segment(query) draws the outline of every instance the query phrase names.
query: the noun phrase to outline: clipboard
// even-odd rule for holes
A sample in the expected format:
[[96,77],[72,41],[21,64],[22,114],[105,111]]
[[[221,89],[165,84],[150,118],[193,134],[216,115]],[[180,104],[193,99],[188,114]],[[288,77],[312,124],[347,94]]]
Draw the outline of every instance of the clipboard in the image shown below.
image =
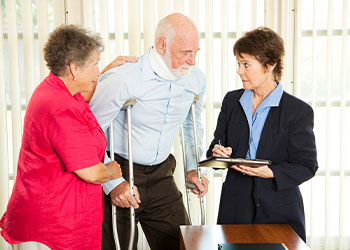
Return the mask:
[[199,166],[202,167],[224,168],[228,168],[234,165],[247,165],[253,167],[259,167],[265,165],[271,165],[271,161],[267,160],[259,159],[255,159],[251,160],[240,158],[219,157],[212,156],[212,157],[206,159],[199,162],[198,163]]

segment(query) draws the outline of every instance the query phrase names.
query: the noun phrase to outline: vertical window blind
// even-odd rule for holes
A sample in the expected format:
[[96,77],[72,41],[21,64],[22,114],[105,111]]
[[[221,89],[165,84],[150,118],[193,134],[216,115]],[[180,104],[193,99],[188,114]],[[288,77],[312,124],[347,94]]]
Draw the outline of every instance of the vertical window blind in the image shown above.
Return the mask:
[[[104,41],[105,49],[101,56],[101,67],[105,66],[118,55],[132,55],[139,56],[153,45],[155,26],[160,19],[173,12],[180,12],[190,17],[198,27],[200,34],[200,50],[197,57],[197,64],[205,73],[207,81],[204,120],[205,128],[204,148],[208,147],[212,139],[222,99],[227,92],[242,87],[242,83],[236,73],[236,63],[232,50],[235,41],[246,32],[258,26],[270,26],[284,38],[286,52],[282,84],[284,89],[312,105],[315,113],[315,133],[318,152],[319,170],[313,179],[301,185],[306,213],[307,242],[311,249],[350,249],[350,214],[346,212],[350,210],[350,165],[346,157],[350,150],[350,80],[349,60],[350,56],[350,5],[348,0],[174,0],[93,0],[89,1],[49,0],[1,0],[0,43],[0,215],[4,213],[14,183],[21,140],[23,120],[27,104],[34,89],[48,73],[43,56],[43,47],[51,31],[62,23],[76,23],[100,34]],[[215,224],[216,220],[222,183],[226,172],[207,169],[205,173],[210,180],[209,191],[205,198],[207,224]],[[182,161],[181,145],[178,136],[174,144],[174,152],[178,164],[175,177],[181,191],[185,194]],[[196,196],[191,196],[192,206],[192,218],[195,225],[200,223],[199,204]],[[139,249],[148,249],[145,237],[140,237]],[[0,238],[0,249],[7,249],[7,245]]]
[[350,218],[347,212],[350,207],[349,191],[350,177],[350,164],[345,160],[346,153],[350,152],[349,142],[350,134],[346,128],[350,123],[350,83],[345,80],[349,78],[349,35],[350,13],[349,2],[345,0],[333,1],[299,1],[294,2],[296,14],[295,27],[294,69],[295,83],[293,87],[294,94],[312,105],[315,113],[315,130],[318,153],[318,159],[320,168],[315,178],[302,185],[305,203],[308,234],[308,242],[312,249],[350,249],[349,241],[350,229],[349,224]]

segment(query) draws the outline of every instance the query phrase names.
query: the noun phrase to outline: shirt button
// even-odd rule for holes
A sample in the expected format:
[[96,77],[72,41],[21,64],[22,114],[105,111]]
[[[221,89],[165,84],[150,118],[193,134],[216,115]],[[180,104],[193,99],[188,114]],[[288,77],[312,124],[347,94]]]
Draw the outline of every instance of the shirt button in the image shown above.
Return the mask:
[[260,204],[258,203],[255,205],[258,207],[260,207]]

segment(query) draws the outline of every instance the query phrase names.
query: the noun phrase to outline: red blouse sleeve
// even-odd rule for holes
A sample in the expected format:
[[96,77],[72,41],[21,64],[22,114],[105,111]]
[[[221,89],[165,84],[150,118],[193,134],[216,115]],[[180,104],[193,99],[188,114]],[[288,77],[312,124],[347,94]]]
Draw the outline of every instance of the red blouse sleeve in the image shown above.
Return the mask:
[[105,148],[105,140],[103,132],[101,133],[101,129],[95,118],[88,111],[80,111],[74,107],[69,107],[54,114],[50,127],[51,125],[50,131],[52,131],[51,140],[52,145],[68,171],[73,171],[93,166],[101,162]]

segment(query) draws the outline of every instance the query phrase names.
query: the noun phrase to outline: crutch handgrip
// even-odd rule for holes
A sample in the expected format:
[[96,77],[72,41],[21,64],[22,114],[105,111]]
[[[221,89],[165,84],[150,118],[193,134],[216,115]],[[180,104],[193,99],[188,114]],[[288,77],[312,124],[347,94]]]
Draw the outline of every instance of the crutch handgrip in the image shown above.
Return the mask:
[[198,187],[194,184],[188,181],[186,181],[185,184],[186,188],[189,189],[195,189],[199,191]]

